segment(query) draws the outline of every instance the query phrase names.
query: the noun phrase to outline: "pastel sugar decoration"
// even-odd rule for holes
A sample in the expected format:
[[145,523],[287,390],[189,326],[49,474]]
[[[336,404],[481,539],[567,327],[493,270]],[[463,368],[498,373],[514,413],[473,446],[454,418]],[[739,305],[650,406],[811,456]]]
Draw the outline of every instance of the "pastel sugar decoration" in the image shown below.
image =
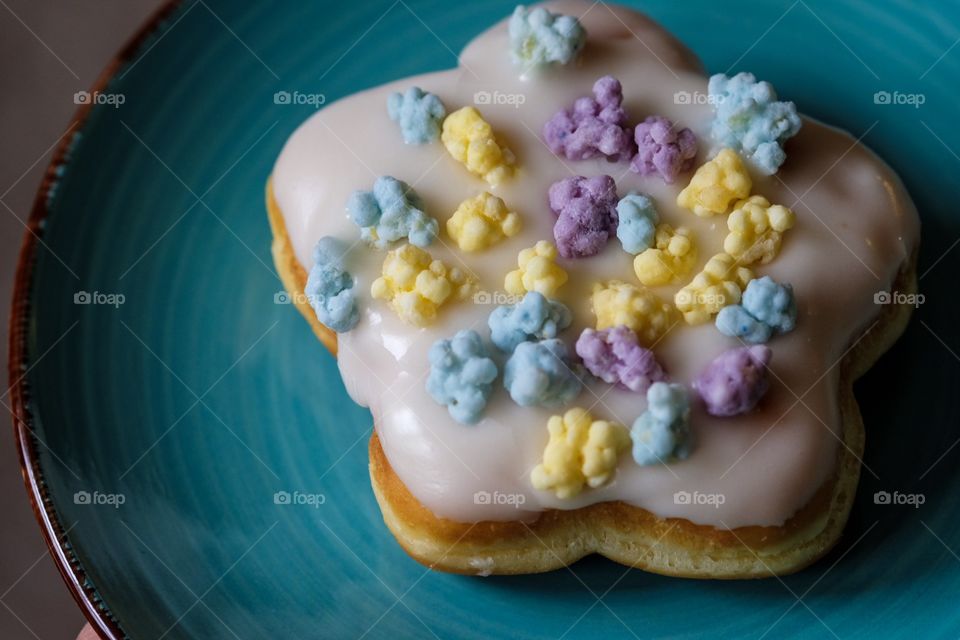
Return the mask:
[[790,209],[781,205],[772,205],[764,196],[754,195],[747,199],[739,201],[727,220],[729,232],[724,241],[724,251],[737,259],[741,264],[748,265],[756,263],[765,264],[771,261],[779,251],[783,233],[795,224],[795,213]]
[[441,140],[452,157],[463,165],[472,173],[478,176],[494,187],[513,175],[515,158],[512,152],[498,141],[491,126],[481,115],[477,109],[468,106],[453,112],[444,119],[442,126]]
[[446,223],[447,232],[463,251],[471,252],[483,250],[499,242],[505,238],[516,235],[522,227],[520,216],[516,212],[510,211],[502,199],[487,192],[482,193],[463,201]]
[[733,203],[749,196],[752,184],[751,179],[739,155],[731,149],[722,149],[716,156],[699,167],[688,185],[677,195],[677,205],[693,211],[697,216],[706,217],[727,213]]
[[727,254],[722,253],[715,255],[708,260],[702,271],[695,276],[690,283],[677,292],[674,299],[677,308],[682,314],[687,323],[692,325],[701,324],[708,321],[723,308],[740,302],[742,290],[754,276],[750,269],[738,265],[735,259]]
[[380,176],[375,182],[372,191],[357,190],[352,193],[348,201],[347,208],[351,220],[361,228],[361,238],[379,248],[383,248],[395,241],[404,239],[419,247],[426,247],[437,237],[439,226],[436,220],[424,213],[422,202],[414,190],[404,182],[390,176]]
[[656,226],[659,221],[659,215],[651,197],[647,195],[632,191],[620,199],[616,206],[618,217],[618,223],[616,233],[625,251],[634,255],[651,247],[654,241]]
[[437,141],[440,136],[440,126],[446,114],[445,108],[439,97],[431,93],[425,92],[418,87],[412,85],[405,93],[396,92],[389,94],[387,101],[387,107],[389,118],[399,124],[404,142],[408,144],[423,144]]
[[658,296],[648,289],[619,281],[613,280],[594,284],[591,300],[593,311],[597,319],[596,329],[600,330],[624,325],[635,332],[642,344],[652,345],[675,324],[675,313],[671,304],[662,300]]
[[620,388],[644,394],[653,383],[666,380],[666,374],[656,359],[654,353],[640,345],[636,334],[625,325],[597,331],[589,328],[584,329],[576,343],[576,352],[589,372],[605,382],[616,385]]
[[576,99],[572,108],[559,110],[543,127],[543,137],[548,147],[557,155],[570,160],[584,160],[597,157],[605,157],[613,161],[628,160],[634,153],[632,134],[622,102],[623,98],[621,83],[610,75],[597,80],[593,86],[593,97],[583,97]]
[[773,334],[782,334],[794,330],[796,323],[797,309],[791,284],[778,284],[768,276],[750,281],[743,293],[741,303],[724,308],[717,316],[716,323],[717,329],[725,335],[739,338],[746,342],[754,344],[767,342]]
[[661,382],[656,382],[647,390],[647,410],[636,419],[631,428],[632,452],[635,462],[640,465],[649,465],[685,459],[689,456],[691,446],[690,439],[690,410],[689,395],[684,385]]
[[508,23],[508,30],[512,57],[515,63],[525,70],[554,63],[567,64],[574,58],[586,42],[586,32],[576,17],[553,13],[541,7],[529,8],[517,5]]
[[568,499],[580,494],[585,487],[596,488],[607,484],[615,473],[619,456],[631,444],[628,430],[621,424],[596,419],[585,409],[575,406],[562,415],[554,415],[548,421],[549,440],[544,450],[542,462],[532,470],[530,478],[533,488],[544,491],[553,491],[559,499]]
[[556,338],[560,332],[571,324],[572,315],[569,309],[562,303],[550,300],[538,292],[533,291],[527,293],[518,304],[498,306],[489,316],[488,323],[491,333],[491,340],[498,349],[509,354],[522,342]]
[[713,360],[693,382],[693,386],[702,399],[709,414],[720,417],[727,417],[743,414],[753,409],[769,388],[768,367],[772,354],[772,350],[762,344],[728,350]]
[[466,298],[472,292],[475,283],[458,269],[449,267],[439,260],[434,260],[428,252],[409,244],[405,244],[397,249],[388,252],[382,265],[382,276],[372,283],[371,294],[374,299],[385,300],[403,321],[415,326],[426,326],[435,319],[439,307],[448,301]]
[[570,359],[566,345],[560,339],[548,339],[535,342],[522,342],[517,345],[504,368],[504,385],[512,399],[520,406],[540,406],[550,408],[558,408],[570,402],[580,393],[582,385],[574,364]]
[[305,293],[319,321],[335,332],[342,333],[349,331],[355,327],[360,317],[354,277],[345,269],[344,260],[347,249],[345,244],[330,235],[320,239],[313,252],[313,264],[310,270],[305,288]]
[[549,297],[554,296],[557,291],[568,279],[568,274],[563,268],[556,264],[557,250],[550,241],[540,240],[532,247],[521,250],[518,255],[518,269],[509,272],[505,279],[504,287],[507,292],[514,295],[521,295],[529,291],[535,291]]
[[637,152],[629,167],[635,172],[643,176],[658,175],[668,184],[672,184],[679,176],[692,168],[697,151],[696,138],[691,129],[678,127],[666,117],[654,115],[648,117],[634,128],[634,135]]
[[616,235],[618,223],[616,186],[613,178],[606,174],[589,178],[580,176],[566,178],[552,184],[548,193],[549,206],[557,217],[554,227],[554,236],[560,255],[567,259],[593,256],[600,252],[610,238]]
[[697,251],[691,232],[685,227],[675,229],[668,224],[662,222],[656,228],[653,245],[635,257],[633,265],[636,276],[641,283],[647,286],[660,286],[676,281],[686,276],[691,270],[696,259]]
[[456,333],[453,338],[437,340],[429,350],[430,370],[426,384],[427,391],[436,402],[447,407],[450,414],[457,422],[464,424],[474,424],[478,422],[493,390],[493,383],[498,374],[498,368],[479,335],[473,330],[463,330]]
[[775,174],[786,158],[783,146],[787,139],[797,134],[801,127],[801,120],[793,102],[778,101],[776,92],[770,83],[757,81],[754,75],[742,71],[731,78],[719,73],[711,77],[708,84],[710,102],[714,107],[714,117],[711,127],[711,135],[718,144],[738,151],[764,175]]

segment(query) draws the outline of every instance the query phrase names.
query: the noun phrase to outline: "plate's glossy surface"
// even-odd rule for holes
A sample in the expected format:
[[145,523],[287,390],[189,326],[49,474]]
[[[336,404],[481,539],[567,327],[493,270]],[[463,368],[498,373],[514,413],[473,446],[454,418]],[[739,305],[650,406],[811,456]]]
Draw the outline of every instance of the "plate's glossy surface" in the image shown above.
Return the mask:
[[[111,628],[134,637],[594,637],[810,636],[955,635],[960,626],[960,516],[957,439],[960,435],[958,302],[952,280],[960,263],[960,250],[949,252],[960,232],[955,202],[960,134],[954,125],[960,72],[956,7],[918,11],[906,2],[672,2],[636,3],[699,53],[709,71],[749,70],[770,81],[805,112],[855,132],[900,171],[921,212],[925,237],[919,264],[925,301],[903,339],[857,387],[868,432],[863,484],[840,548],[814,567],[782,580],[722,583],[682,581],[636,572],[593,557],[547,576],[477,579],[428,572],[399,549],[381,521],[366,475],[369,414],[348,401],[332,359],[291,306],[274,299],[280,287],[271,263],[262,187],[288,133],[313,111],[309,104],[276,104],[274,93],[322,94],[327,102],[387,80],[455,65],[455,55],[473,35],[508,13],[514,3],[362,2],[255,4],[188,0],[165,20],[116,73],[83,126],[49,201],[38,201],[41,241],[21,267],[14,370],[18,398],[33,434],[23,444],[47,516],[62,533],[60,551]],[[875,504],[877,491],[922,495],[921,506]]]

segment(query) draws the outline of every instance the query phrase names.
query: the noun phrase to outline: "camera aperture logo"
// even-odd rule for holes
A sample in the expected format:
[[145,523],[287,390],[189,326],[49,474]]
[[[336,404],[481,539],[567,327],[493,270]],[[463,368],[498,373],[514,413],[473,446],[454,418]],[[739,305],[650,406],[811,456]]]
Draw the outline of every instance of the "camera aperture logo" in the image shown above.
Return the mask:
[[273,504],[278,505],[311,506],[309,507],[318,508],[326,502],[325,494],[319,493],[309,493],[297,491],[290,492],[286,491],[276,491],[273,496]]
[[526,102],[526,98],[525,94],[519,93],[505,93],[496,90],[492,92],[483,90],[474,93],[473,101],[477,106],[490,105],[497,105],[512,106],[517,109]]
[[122,493],[108,493],[97,491],[90,492],[85,490],[74,492],[73,501],[75,505],[110,506],[117,509],[126,502],[126,496]]
[[121,93],[110,93],[95,91],[93,93],[86,91],[77,91],[73,97],[73,102],[78,105],[90,104],[93,105],[109,105],[118,108],[125,103],[126,99],[125,95]]
[[85,291],[78,291],[74,293],[73,302],[76,305],[88,305],[111,306],[118,308],[125,303],[125,295],[121,293],[110,293],[95,291],[91,292]]
[[898,491],[891,492],[885,491],[878,491],[874,493],[874,503],[878,505],[911,506],[916,509],[925,503],[925,495],[921,493],[902,493]]
[[724,494],[716,493],[702,493],[698,491],[691,492],[685,491],[678,491],[673,494],[674,503],[678,505],[709,505],[718,508],[726,502],[726,498]]
[[892,304],[913,306],[917,308],[925,303],[925,295],[920,293],[906,293],[898,291],[879,291],[874,294],[874,304],[881,305],[885,305]]
[[526,503],[526,496],[521,493],[503,493],[499,491],[490,492],[488,491],[478,491],[474,493],[474,504],[479,505],[504,505],[513,506],[518,508]]
[[304,105],[308,105],[318,109],[326,103],[325,94],[319,93],[306,93],[298,91],[282,91],[274,92],[273,101],[275,105],[292,105],[297,106]]
[[898,91],[889,92],[881,89],[873,94],[873,103],[879,105],[904,105],[911,106],[918,109],[926,102],[926,96],[922,93],[906,93]]

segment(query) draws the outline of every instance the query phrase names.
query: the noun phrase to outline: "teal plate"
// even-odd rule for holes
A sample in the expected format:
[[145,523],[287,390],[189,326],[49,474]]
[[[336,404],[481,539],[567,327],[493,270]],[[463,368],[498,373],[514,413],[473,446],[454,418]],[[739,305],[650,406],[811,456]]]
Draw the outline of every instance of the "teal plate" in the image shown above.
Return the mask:
[[[960,309],[953,278],[960,268],[960,215],[957,210],[960,128],[955,127],[960,71],[960,10],[954,2],[919,9],[911,2],[644,1],[641,7],[693,48],[710,71],[749,70],[772,82],[805,112],[859,134],[898,170],[918,204],[925,229],[919,268],[925,301],[899,344],[857,386],[868,434],[863,480],[843,542],[828,557],[801,573],[779,580],[721,583],[663,578],[592,558],[547,575],[482,579],[429,572],[402,552],[381,521],[366,475],[370,414],[349,402],[331,358],[293,308],[274,297],[281,288],[271,262],[262,188],[286,137],[314,110],[310,104],[274,104],[275,92],[321,93],[329,101],[395,78],[450,67],[467,40],[509,12],[513,2],[456,3],[426,0],[247,3],[189,0],[166,9],[122,54],[101,81],[102,96],[80,110],[81,124],[67,136],[38,198],[20,267],[12,325],[12,397],[28,486],[53,554],[87,616],[106,636],[144,638],[329,638],[764,637],[955,637],[960,629],[960,482],[958,478]],[[921,506],[876,504],[879,491],[922,495]],[[903,103],[910,93],[924,96],[920,106]],[[889,92],[890,104],[874,101],[876,92]]]

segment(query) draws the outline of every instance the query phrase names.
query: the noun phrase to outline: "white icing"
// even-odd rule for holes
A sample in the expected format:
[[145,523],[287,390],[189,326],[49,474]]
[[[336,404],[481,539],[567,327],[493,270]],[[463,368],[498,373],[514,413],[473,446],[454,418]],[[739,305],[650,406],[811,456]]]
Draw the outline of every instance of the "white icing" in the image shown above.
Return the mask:
[[[723,528],[782,524],[801,507],[833,473],[839,445],[838,362],[860,330],[878,313],[873,293],[887,289],[918,238],[917,216],[897,177],[870,152],[846,134],[806,119],[801,133],[787,144],[788,158],[778,177],[754,177],[754,192],[796,209],[797,225],[786,234],[779,257],[756,272],[793,284],[801,311],[796,331],[773,340],[772,387],[756,411],[736,418],[712,418],[698,406],[692,415],[695,450],[688,460],[667,466],[638,467],[625,452],[613,483],[565,501],[531,487],[528,473],[539,462],[547,437],[545,425],[552,411],[517,407],[498,383],[483,420],[474,426],[459,425],[425,392],[428,347],[436,340],[468,327],[488,336],[486,321],[494,306],[466,302],[442,307],[438,321],[425,330],[407,326],[382,302],[369,298],[370,283],[378,276],[385,253],[356,243],[347,264],[357,279],[363,311],[358,327],[339,337],[339,367],[352,399],[371,409],[384,451],[396,473],[416,498],[437,515],[460,521],[531,519],[546,508],[569,509],[607,500],[622,500],[659,514]],[[449,111],[471,103],[478,90],[525,96],[523,105],[480,105],[479,110],[518,157],[519,174],[493,191],[523,216],[523,232],[477,255],[460,252],[445,233],[429,249],[434,256],[475,274],[485,291],[502,291],[504,274],[516,266],[517,252],[541,239],[552,239],[554,217],[545,203],[548,185],[570,175],[612,174],[622,195],[632,188],[652,194],[664,221],[693,229],[699,251],[697,269],[722,246],[726,217],[701,219],[674,204],[689,175],[670,185],[629,172],[625,163],[562,161],[540,141],[540,130],[551,114],[589,92],[596,78],[609,74],[621,80],[631,122],[658,113],[694,130],[702,147],[696,165],[707,159],[709,106],[674,103],[675,91],[706,93],[706,81],[692,55],[660,27],[633,12],[600,4],[582,18],[590,39],[578,62],[521,80],[509,57],[504,22],[477,37],[461,55],[461,68],[402,80],[332,103],[305,122],[288,141],[273,171],[274,192],[299,261],[309,270],[312,246],[325,234],[355,244],[360,234],[346,216],[345,203],[353,189],[369,189],[378,175],[392,175],[413,185],[442,226],[461,201],[489,187],[452,159],[440,143],[405,146],[397,125],[386,117],[386,94],[415,85],[440,96]],[[634,281],[630,258],[614,239],[599,257],[562,262],[573,277],[557,296],[574,310],[575,325],[564,334],[570,348],[584,326],[594,326],[587,293],[593,282],[612,278]],[[655,349],[673,380],[688,382],[714,357],[737,344],[709,324],[693,328],[680,323]],[[646,406],[642,396],[596,383],[574,401],[599,417],[630,425]],[[723,505],[676,502],[674,493],[724,494]],[[581,16],[590,3],[561,2],[554,10]],[[473,498],[478,491],[494,497],[484,505]],[[656,288],[668,300],[678,287]]]

